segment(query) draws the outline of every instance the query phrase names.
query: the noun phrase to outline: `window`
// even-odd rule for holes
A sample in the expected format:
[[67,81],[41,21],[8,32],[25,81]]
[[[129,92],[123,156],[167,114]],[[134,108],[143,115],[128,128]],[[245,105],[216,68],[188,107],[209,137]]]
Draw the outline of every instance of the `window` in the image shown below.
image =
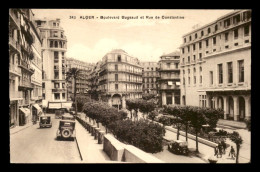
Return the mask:
[[60,93],[54,93],[54,96],[55,100],[60,100]]
[[213,71],[210,71],[210,85],[213,85]]
[[200,75],[200,83],[202,83],[202,75]]
[[188,69],[188,74],[190,74],[190,69]]
[[192,39],[191,35],[189,38],[190,42]]
[[185,85],[185,78],[183,76],[183,85]]
[[195,63],[196,60],[196,55],[193,55],[193,59]]
[[56,23],[54,21],[53,26],[56,27]]
[[45,83],[43,82],[42,84],[42,88],[45,88]]
[[149,84],[147,84],[147,88],[149,88]]
[[224,21],[224,27],[226,27],[230,26],[230,18],[225,20]]
[[42,94],[43,98],[44,100],[45,98],[45,93]]
[[218,25],[215,25],[215,33],[218,29]]
[[53,46],[53,41],[50,41],[50,48],[54,47]]
[[228,83],[232,83],[233,81],[233,73],[232,62],[228,62],[227,64],[228,68]]
[[208,30],[208,34],[211,33],[211,29],[209,27]]
[[239,82],[244,82],[244,60],[240,60],[239,62],[238,60],[239,74]]
[[186,43],[186,38],[184,38],[184,43]]
[[204,31],[201,31],[201,36],[204,36]]
[[202,53],[199,53],[199,59],[201,62],[202,58]]
[[59,83],[55,83],[55,88],[59,88]]
[[65,83],[62,83],[62,88],[65,88]]
[[234,39],[237,39],[238,37],[238,29],[235,29],[234,32]]
[[118,90],[118,84],[115,84],[115,89]]
[[195,39],[197,39],[197,32],[195,35]]
[[216,45],[216,37],[213,37],[213,44]]
[[62,93],[62,99],[65,99],[65,93]]
[[202,42],[199,42],[199,49],[203,48],[202,47]]
[[249,25],[245,25],[247,26],[244,26],[244,36],[248,36],[249,34]]
[[183,55],[185,52],[183,47],[182,50]]
[[188,62],[190,62],[190,56],[188,56]]
[[175,63],[175,69],[178,69],[178,63]]
[[236,24],[240,22],[240,14],[239,14],[233,17],[233,23]]
[[58,42],[56,41],[53,43],[55,44],[55,48],[58,48]]
[[167,68],[170,68],[170,64],[172,63],[167,63]]
[[188,52],[190,52],[190,46],[186,47],[188,48]]
[[183,65],[185,62],[185,58],[182,59]]
[[209,43],[208,38],[206,41],[206,47],[208,47]]
[[222,64],[218,64],[218,68],[219,78],[219,84],[222,84],[223,82],[223,65]]
[[193,50],[196,50],[196,44],[193,44]]
[[118,55],[118,62],[121,62],[121,55]]
[[243,12],[243,21],[249,20],[251,17],[251,11],[245,11],[247,12]]
[[118,81],[118,74],[115,74],[115,81]]
[[54,73],[54,79],[59,79],[59,73],[60,72],[56,71]]
[[118,65],[115,65],[115,70],[118,71]]
[[227,33],[229,32],[225,33],[225,41],[229,41],[228,40],[229,33]]
[[196,84],[196,76],[194,76],[194,84]]

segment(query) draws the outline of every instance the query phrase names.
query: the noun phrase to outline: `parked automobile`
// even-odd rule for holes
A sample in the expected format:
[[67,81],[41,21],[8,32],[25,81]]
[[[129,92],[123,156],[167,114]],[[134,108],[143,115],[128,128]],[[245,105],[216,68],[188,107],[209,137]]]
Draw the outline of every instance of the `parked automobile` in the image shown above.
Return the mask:
[[55,117],[56,119],[59,118],[57,119],[61,118],[61,116],[65,113],[63,109],[59,109],[61,110],[56,110],[55,113]]
[[61,119],[64,120],[75,120],[75,117],[72,115],[68,113],[64,113],[66,114],[62,115]]
[[188,155],[189,150],[188,149],[188,143],[186,141],[178,140],[171,140],[169,144],[168,145],[168,150],[173,153],[175,154],[182,155]]
[[39,123],[40,128],[47,127],[52,127],[51,116],[50,116],[42,115],[44,116],[40,116]]
[[60,120],[59,123],[59,127],[57,131],[57,139],[72,139],[74,140],[76,136],[75,123],[75,121],[69,120]]

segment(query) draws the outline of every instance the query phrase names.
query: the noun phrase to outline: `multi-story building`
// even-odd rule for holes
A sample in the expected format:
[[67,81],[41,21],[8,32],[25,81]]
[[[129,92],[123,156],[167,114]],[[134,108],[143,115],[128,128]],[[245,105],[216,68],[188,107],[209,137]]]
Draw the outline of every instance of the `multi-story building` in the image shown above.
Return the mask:
[[91,98],[96,100],[100,100],[100,96],[99,92],[100,94],[99,87],[99,77],[100,67],[102,63],[102,61],[98,61],[94,66],[91,71],[89,76],[90,92],[89,90],[90,96]]
[[[91,88],[89,83],[90,73],[94,65],[94,64],[89,63],[74,59],[75,58],[66,58],[66,70],[69,71],[69,69],[74,68],[76,68],[80,70],[80,75],[76,80],[76,93],[86,95]],[[74,80],[73,78],[67,81],[67,86],[68,98],[74,97]]]
[[42,39],[42,44],[43,66],[42,91],[43,105],[49,109],[63,108],[63,105],[66,106],[67,98],[67,90],[65,84],[65,76],[66,66],[65,59],[67,48],[67,39],[64,33],[64,29],[60,25],[61,22],[60,19],[49,19],[43,18],[45,19],[39,19],[35,20],[37,26],[40,30],[40,35]]
[[41,42],[39,38],[39,34],[33,23],[33,17],[34,15],[30,9],[9,9],[9,88],[10,104],[9,108],[10,120],[10,126],[23,125],[31,120],[32,114],[30,110],[31,105],[35,103],[32,99],[34,92],[33,90],[38,86],[41,87],[41,80],[38,75],[39,73],[41,76],[41,68],[38,68],[38,65],[35,65],[34,61],[42,58],[39,52],[39,46]]
[[151,93],[157,95],[158,93],[158,85],[157,80],[159,76],[159,71],[158,73],[159,66],[158,62],[140,62],[140,66],[141,65],[143,69],[142,68],[142,73],[143,93]]
[[180,104],[180,70],[179,66],[180,60],[180,52],[176,51],[169,54],[163,55],[160,57],[159,66],[159,76],[158,80],[160,99],[161,105],[176,104]]
[[200,106],[215,108],[220,108],[224,110],[224,119],[238,120],[242,120],[251,116],[251,10],[236,10],[219,18],[212,22],[194,30],[188,33],[183,36],[184,43],[180,46],[181,52],[181,95],[182,99],[181,104]]
[[133,57],[129,55],[124,51],[120,49],[115,49],[105,55],[102,60],[102,65],[100,66],[99,79],[99,88],[101,92],[101,99],[108,102],[112,106],[114,106],[120,109],[122,108],[126,108],[126,104],[125,99],[128,98],[142,98],[142,68],[138,59]]

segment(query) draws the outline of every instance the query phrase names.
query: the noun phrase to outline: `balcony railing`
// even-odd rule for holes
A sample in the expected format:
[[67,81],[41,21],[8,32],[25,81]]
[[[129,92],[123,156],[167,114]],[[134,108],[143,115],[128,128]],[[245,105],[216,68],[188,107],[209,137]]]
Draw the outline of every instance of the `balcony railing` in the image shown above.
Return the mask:
[[9,44],[20,53],[21,51],[21,46],[13,37],[9,37]]

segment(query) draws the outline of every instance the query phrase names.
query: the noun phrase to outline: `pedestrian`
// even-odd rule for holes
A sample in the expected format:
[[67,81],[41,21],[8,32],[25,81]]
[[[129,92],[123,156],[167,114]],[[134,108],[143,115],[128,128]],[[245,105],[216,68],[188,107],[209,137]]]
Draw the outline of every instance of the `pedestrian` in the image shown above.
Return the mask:
[[235,157],[235,151],[233,147],[232,145],[230,150],[229,157],[230,155],[233,160]]
[[220,143],[218,146],[218,153],[220,156],[221,159],[222,157],[222,145]]
[[223,154],[227,153],[226,152],[226,144],[224,140],[223,141],[222,139],[221,144],[223,148]]
[[214,157],[215,155],[218,159],[218,147],[217,145],[214,149],[214,154],[215,152]]

